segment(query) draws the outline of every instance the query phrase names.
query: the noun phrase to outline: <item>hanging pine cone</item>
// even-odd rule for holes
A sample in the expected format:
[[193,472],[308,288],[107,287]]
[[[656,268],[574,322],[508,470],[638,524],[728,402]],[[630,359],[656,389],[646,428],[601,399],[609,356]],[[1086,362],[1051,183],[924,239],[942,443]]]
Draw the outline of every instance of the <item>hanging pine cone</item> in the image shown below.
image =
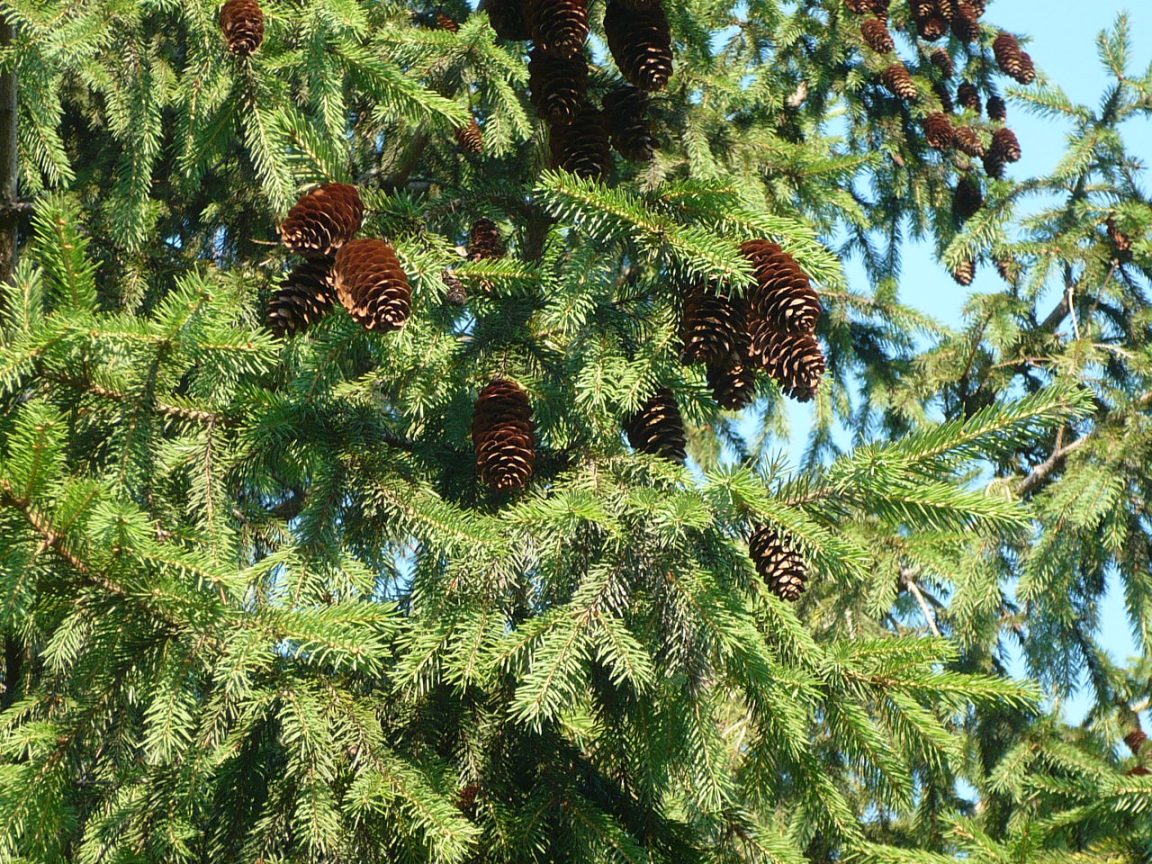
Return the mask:
[[1003,179],[1007,163],[1002,153],[996,150],[990,150],[983,155],[982,162],[986,175],[991,178],[996,179]]
[[955,72],[954,62],[950,54],[944,48],[937,48],[932,51],[929,60],[940,72],[942,78],[946,80],[951,78]]
[[363,205],[356,187],[339,183],[330,183],[314,189],[302,196],[290,210],[280,229],[282,241],[291,251],[310,257],[328,257],[354,237],[361,227],[363,219]]
[[941,38],[948,32],[949,24],[953,9],[951,0],[912,0],[910,5],[913,18],[920,37],[928,41],[935,41]]
[[963,261],[950,271],[953,279],[961,286],[970,286],[974,279],[976,270],[974,261]]
[[975,86],[969,82],[965,81],[958,86],[957,93],[957,103],[966,110],[970,110],[979,115],[982,109],[982,102],[979,92]]
[[764,525],[753,532],[749,542],[749,554],[762,580],[780,599],[789,602],[797,601],[805,590],[808,579],[807,567],[802,555],[773,528]]
[[700,363],[717,363],[725,360],[738,349],[739,339],[745,328],[745,313],[743,301],[739,298],[730,298],[725,294],[718,291],[715,285],[696,285],[686,296],[681,318],[680,335],[682,345],[681,358],[685,364]]
[[952,33],[960,41],[966,43],[974,43],[979,41],[981,34],[981,28],[979,22],[980,13],[969,3],[964,0],[960,0],[956,5],[956,10],[951,22]]
[[756,367],[750,356],[750,341],[746,332],[737,332],[735,342],[737,347],[728,356],[710,364],[707,368],[707,380],[717,403],[728,410],[740,410],[750,403],[755,396]]
[[320,319],[332,308],[334,296],[332,273],[333,260],[329,258],[302,261],[287,275],[269,301],[267,311],[268,328],[278,337],[291,336],[303,331]]
[[603,99],[603,114],[612,144],[622,157],[630,161],[641,162],[650,161],[654,155],[656,143],[651,131],[648,116],[649,98],[644,92],[630,85],[626,85],[610,91]]
[[241,57],[249,57],[261,44],[264,37],[264,14],[257,0],[228,0],[221,9],[219,15],[219,24],[231,53]]
[[654,455],[683,464],[686,459],[686,438],[682,418],[674,396],[669,389],[660,389],[647,401],[640,411],[626,422],[625,430],[629,443],[637,451]]
[[524,6],[522,0],[484,0],[480,8],[487,12],[490,24],[499,39],[513,41],[523,41],[531,38],[531,32],[524,13]]
[[468,245],[468,261],[479,261],[503,258],[506,251],[502,235],[498,227],[493,221],[486,218],[482,218],[475,221],[471,226]]
[[533,41],[538,48],[558,57],[571,58],[582,52],[589,30],[587,8],[587,0],[525,0],[526,18],[530,27]]
[[1115,250],[1117,259],[1121,263],[1127,263],[1132,260],[1132,241],[1129,235],[1119,229],[1114,216],[1109,215],[1105,221],[1107,235]]
[[889,13],[890,0],[872,0],[867,4],[868,10],[881,19],[887,21]]
[[990,119],[1001,122],[1005,121],[1007,117],[1007,109],[1005,101],[999,96],[993,95],[988,98],[987,103],[987,113]]
[[816,327],[822,314],[822,304],[807,275],[791,255],[775,244],[765,240],[752,240],[741,245],[741,252],[753,265],[756,282],[748,295],[748,328],[753,340],[754,350],[769,337],[760,334],[761,330],[801,333],[810,332]]
[[571,123],[584,103],[587,90],[588,74],[587,61],[582,54],[567,58],[550,54],[539,48],[534,48],[530,53],[529,66],[529,87],[531,100],[541,118],[557,124]]
[[1148,737],[1140,728],[1137,728],[1124,736],[1123,740],[1133,754],[1134,755],[1139,755],[1142,748]]
[[915,101],[918,97],[917,91],[908,69],[901,63],[895,63],[888,66],[882,74],[882,82],[889,91],[899,98],[909,101]]
[[445,296],[445,302],[451,305],[458,306],[462,306],[466,304],[468,298],[467,289],[461,280],[457,277],[453,271],[449,269],[444,269],[441,274],[441,281],[448,290]]
[[997,272],[1002,279],[1010,285],[1016,285],[1020,275],[1020,267],[1017,261],[1013,258],[1009,256],[1004,256],[996,259],[995,264]]
[[381,239],[360,239],[350,241],[338,251],[335,261],[335,291],[339,300],[357,322],[368,330],[386,332],[400,329],[407,321],[411,308],[411,291],[407,277],[392,247]]
[[457,144],[463,152],[475,155],[482,153],[483,149],[483,132],[477,121],[473,116],[467,126],[456,128],[454,132]]
[[475,404],[472,425],[472,434],[478,474],[485,484],[499,492],[524,487],[533,473],[536,443],[531,404],[526,393],[515,381],[496,377],[482,390]]
[[1126,776],[1147,776],[1152,775],[1152,770],[1142,765],[1138,765],[1128,769],[1125,773]]
[[845,0],[846,7],[852,12],[856,14],[863,14],[869,10],[870,0]]
[[628,9],[615,0],[609,0],[604,17],[604,27],[610,52],[623,77],[630,83],[642,90],[653,92],[664,88],[672,74],[673,62],[670,27],[662,4],[657,4],[648,9],[637,11]]
[[1003,72],[1022,84],[1031,84],[1035,79],[1035,71],[1032,59],[1028,53],[1022,50],[1016,37],[1009,33],[1001,31],[993,41],[993,50],[998,66]]
[[457,808],[468,815],[473,815],[475,811],[476,800],[481,790],[480,784],[468,784],[459,790],[457,798]]
[[861,35],[866,44],[873,50],[879,53],[887,53],[893,51],[895,46],[892,36],[884,22],[876,18],[868,18],[861,26]]
[[925,118],[924,123],[925,138],[930,147],[944,152],[953,146],[954,132],[950,119],[946,114],[939,112],[932,112]]
[[969,156],[980,157],[986,153],[987,148],[979,130],[970,126],[960,126],[953,129],[953,142],[957,149]]
[[810,333],[787,333],[762,326],[752,337],[751,353],[774,380],[779,384],[786,395],[801,402],[810,401],[815,395],[821,383],[826,366],[823,351],[818,340]]
[[1020,143],[1015,133],[1009,127],[1001,127],[993,130],[991,150],[1001,155],[1006,162],[1013,163],[1020,160],[1022,153]]
[[438,11],[434,18],[437,29],[444,30],[448,32],[455,33],[459,31],[460,27],[459,23],[449,15],[442,11]]
[[570,124],[562,125],[553,124],[550,128],[551,167],[564,170],[586,179],[601,179],[609,173],[612,165],[611,150],[606,126],[602,113],[593,107],[585,105]]
[[946,113],[952,113],[954,109],[953,99],[948,87],[941,82],[933,82],[932,87],[933,91],[939,100],[941,104],[942,111]]
[[979,183],[970,176],[966,175],[958,182],[953,195],[953,213],[958,223],[962,224],[976,214],[983,207],[983,196]]

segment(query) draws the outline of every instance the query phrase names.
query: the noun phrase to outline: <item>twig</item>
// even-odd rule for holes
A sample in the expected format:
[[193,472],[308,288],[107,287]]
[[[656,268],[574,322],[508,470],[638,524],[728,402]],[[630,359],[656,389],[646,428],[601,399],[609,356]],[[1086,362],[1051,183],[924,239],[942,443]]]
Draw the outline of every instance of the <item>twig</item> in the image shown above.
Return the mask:
[[941,638],[942,634],[938,627],[935,615],[922,591],[915,580],[915,571],[910,568],[904,568],[901,572],[901,581],[903,585],[915,598],[930,629],[934,636]]

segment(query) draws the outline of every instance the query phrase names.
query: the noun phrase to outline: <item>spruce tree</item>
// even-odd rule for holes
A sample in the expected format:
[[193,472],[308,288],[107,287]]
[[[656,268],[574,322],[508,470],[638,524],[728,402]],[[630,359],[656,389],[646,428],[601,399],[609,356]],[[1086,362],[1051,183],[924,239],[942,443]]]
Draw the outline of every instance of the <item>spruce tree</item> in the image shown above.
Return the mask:
[[[1147,861],[1152,851],[1152,746],[1144,742],[1150,662],[1149,373],[1152,208],[1123,124],[1152,113],[1152,72],[1134,73],[1124,19],[1098,43],[1114,81],[1098,107],[1076,106],[1034,66],[1025,35],[1001,32],[984,2],[543,0],[428,3],[421,0],[5,0],[0,10],[0,635],[0,862],[920,862]],[[1004,290],[974,296],[962,328],[947,327],[900,303],[896,288],[906,235],[934,242],[946,291],[995,265]],[[1051,176],[1032,178],[1011,117],[1026,109],[1072,122],[1066,156]],[[1110,578],[1120,583],[1144,657],[1122,668],[1099,645],[1099,606]],[[801,465],[779,459],[789,403],[804,403],[814,429]],[[1072,728],[1058,710],[1084,668],[1095,702],[1087,721]],[[1006,646],[1019,645],[1035,683],[1012,676]],[[845,262],[862,261],[871,284],[848,285]]]

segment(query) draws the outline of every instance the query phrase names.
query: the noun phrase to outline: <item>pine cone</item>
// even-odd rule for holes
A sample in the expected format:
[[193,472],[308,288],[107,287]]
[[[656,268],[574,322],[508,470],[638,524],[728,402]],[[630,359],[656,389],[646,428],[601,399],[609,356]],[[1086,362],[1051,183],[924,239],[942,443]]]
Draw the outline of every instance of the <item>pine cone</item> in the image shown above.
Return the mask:
[[1129,263],[1132,259],[1132,241],[1129,235],[1119,229],[1113,216],[1109,215],[1105,223],[1108,237],[1117,254],[1117,260],[1121,263]]
[[339,183],[330,183],[314,189],[302,196],[290,210],[280,229],[282,241],[292,251],[306,256],[317,257],[329,256],[355,236],[362,224],[364,209],[356,187]]
[[479,784],[472,783],[465,786],[459,790],[457,798],[457,808],[464,812],[469,814],[474,813],[476,800],[481,790]]
[[626,422],[625,431],[629,442],[634,450],[658,456],[683,464],[686,459],[686,438],[682,418],[674,396],[670,390],[661,388],[651,397],[640,411]]
[[991,150],[997,153],[1010,163],[1018,162],[1021,157],[1022,153],[1019,141],[1014,131],[1006,126],[993,130]]
[[983,156],[986,152],[986,147],[979,130],[970,126],[960,126],[953,129],[953,142],[957,149],[969,156],[976,157]]
[[965,0],[961,0],[957,4],[955,13],[951,21],[952,34],[963,43],[974,43],[979,41],[981,34],[981,28],[979,22],[980,15],[972,5]]
[[630,83],[642,90],[653,92],[664,88],[672,74],[673,62],[670,27],[662,4],[655,4],[649,9],[638,11],[628,9],[615,0],[609,0],[605,13],[604,26],[610,52],[623,77]]
[[938,48],[933,50],[930,56],[930,61],[940,72],[942,78],[946,80],[952,78],[955,73],[955,67],[954,62],[950,54],[944,48]]
[[1139,727],[1124,736],[1123,740],[1134,755],[1139,755],[1142,748],[1148,737]]
[[982,104],[979,92],[975,86],[969,82],[965,81],[958,86],[957,93],[957,103],[966,110],[970,110],[979,115],[982,109]]
[[885,87],[897,97],[909,101],[917,101],[918,94],[908,69],[901,63],[895,63],[888,66],[882,74],[882,81]]
[[261,44],[264,37],[264,14],[257,0],[228,0],[220,10],[218,21],[231,53],[241,57],[250,56]]
[[327,313],[333,305],[334,293],[332,274],[333,260],[329,258],[302,261],[287,275],[269,301],[267,311],[267,325],[276,337],[291,336],[304,331]]
[[710,364],[724,361],[739,348],[739,338],[745,328],[745,310],[743,301],[739,298],[732,299],[717,290],[715,285],[697,285],[690,291],[685,299],[680,328],[680,336],[682,344],[681,359],[685,364],[700,363]]
[[852,12],[856,14],[863,14],[869,10],[870,0],[845,0],[846,7]]
[[1003,154],[996,150],[990,150],[983,155],[982,163],[986,174],[989,178],[1001,179],[1005,176],[1006,162]]
[[958,223],[962,224],[976,214],[983,207],[983,196],[979,183],[970,176],[965,175],[958,182],[953,195],[953,213]]
[[459,23],[450,16],[442,11],[438,11],[435,15],[434,20],[437,28],[443,30],[453,33],[457,33],[460,28]]
[[468,246],[468,261],[479,261],[503,258],[506,251],[504,242],[498,226],[492,221],[486,218],[482,218],[475,221],[471,226]]
[[593,107],[585,105],[570,124],[562,125],[553,124],[550,128],[550,143],[552,167],[564,170],[586,179],[601,179],[608,174],[612,166],[612,158],[608,134],[602,113]]
[[999,96],[993,95],[988,98],[987,105],[987,113],[990,119],[1001,122],[1005,121],[1007,117],[1007,109],[1005,101]]
[[993,50],[998,66],[1003,72],[1022,84],[1031,84],[1035,79],[1035,71],[1032,59],[1028,53],[1022,50],[1015,36],[1002,30],[993,42]]
[[763,329],[777,331],[799,333],[811,332],[818,323],[822,313],[822,305],[806,274],[793,258],[776,244],[763,240],[752,240],[741,245],[741,253],[753,264],[756,282],[748,297],[748,324],[754,348],[768,337],[756,335]]
[[823,351],[817,339],[810,333],[788,333],[761,327],[753,336],[751,352],[775,381],[779,384],[786,395],[801,402],[810,401],[815,395],[820,385],[826,366]]
[[1126,776],[1147,776],[1152,775],[1152,770],[1142,765],[1138,765],[1128,769],[1125,773]]
[[1018,263],[1013,257],[1000,257],[995,262],[995,266],[998,274],[1004,281],[1011,285],[1016,285],[1020,275],[1020,268]]
[[802,556],[774,528],[762,526],[754,531],[749,541],[749,554],[762,580],[782,601],[793,602],[798,600],[805,590],[808,579],[807,566]]
[[582,52],[589,30],[587,8],[587,0],[525,0],[526,17],[536,47],[558,57],[571,58]]
[[954,131],[948,116],[940,112],[932,112],[924,120],[924,127],[926,142],[934,149],[945,151],[952,147],[954,138]]
[[571,123],[585,102],[588,79],[588,64],[582,53],[569,58],[549,54],[539,48],[534,48],[530,53],[529,66],[529,85],[531,100],[541,118],[557,124]]
[[445,301],[451,305],[458,306],[462,306],[466,304],[468,298],[467,289],[461,280],[457,277],[453,271],[449,269],[444,269],[441,274],[441,281],[448,290],[445,296]]
[[524,487],[533,473],[536,443],[531,404],[525,391],[514,381],[496,377],[482,390],[475,404],[472,425],[472,434],[478,474],[485,484],[499,492]]
[[884,22],[876,18],[868,18],[861,26],[861,35],[866,44],[873,50],[879,53],[888,53],[894,50],[895,46],[892,36]]
[[411,291],[407,277],[392,247],[381,239],[360,239],[350,241],[338,251],[335,261],[335,291],[339,300],[357,322],[369,330],[387,332],[399,329],[407,322],[411,308]]
[[454,132],[458,146],[464,152],[476,155],[481,154],[483,150],[483,132],[474,116],[467,126],[456,128]]
[[953,279],[961,286],[970,286],[974,279],[976,270],[974,261],[963,261],[950,271]]
[[531,38],[531,32],[527,22],[522,0],[484,0],[481,6],[487,13],[491,27],[499,39],[511,41],[524,41]]
[[870,0],[866,7],[875,15],[882,20],[888,20],[890,0]]
[[932,86],[933,91],[936,95],[941,103],[942,111],[946,113],[952,113],[954,109],[953,99],[948,87],[941,82],[934,82]]
[[750,403],[755,395],[756,367],[750,356],[750,341],[747,333],[741,332],[736,334],[736,349],[726,357],[709,365],[707,369],[707,379],[717,403],[728,410],[740,410]]
[[648,116],[649,98],[644,92],[630,85],[625,85],[610,92],[603,98],[603,115],[613,145],[622,157],[630,161],[641,162],[650,161],[654,155],[656,143],[651,131]]
[[937,41],[948,33],[949,26],[949,17],[941,13],[935,3],[913,3],[914,18],[919,36],[928,41]]

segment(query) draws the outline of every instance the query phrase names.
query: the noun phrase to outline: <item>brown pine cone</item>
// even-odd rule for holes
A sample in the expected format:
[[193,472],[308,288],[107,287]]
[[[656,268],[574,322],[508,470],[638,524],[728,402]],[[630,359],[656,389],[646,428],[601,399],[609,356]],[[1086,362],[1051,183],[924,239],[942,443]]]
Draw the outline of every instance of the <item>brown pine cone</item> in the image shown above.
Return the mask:
[[965,81],[958,86],[957,93],[957,103],[966,110],[970,110],[979,115],[982,109],[982,102],[979,92],[975,86],[969,82]]
[[1121,263],[1129,263],[1132,259],[1132,240],[1128,234],[1119,229],[1114,216],[1109,215],[1105,222],[1107,235],[1117,254],[1117,260]]
[[1152,775],[1152,770],[1142,765],[1138,765],[1128,769],[1125,773],[1126,776],[1147,776]]
[[953,113],[954,107],[952,96],[947,86],[942,82],[933,82],[932,87],[933,91],[939,100],[941,104],[942,111],[946,113]]
[[511,41],[524,41],[531,38],[531,32],[526,19],[523,0],[484,0],[480,8],[487,12],[490,24],[499,39]]
[[686,459],[686,438],[682,419],[678,405],[672,392],[663,387],[655,393],[636,414],[625,423],[625,431],[629,442],[635,451],[651,454],[683,464]]
[[949,20],[947,16],[943,15],[936,9],[934,4],[920,4],[921,8],[928,8],[927,13],[914,18],[919,36],[927,41],[937,41],[947,34],[949,27]]
[[302,196],[290,210],[280,229],[282,241],[292,252],[311,257],[328,257],[354,237],[362,225],[364,209],[356,187],[340,183],[331,183],[316,188]]
[[1006,162],[1013,163],[1019,161],[1022,155],[1021,147],[1018,139],[1013,130],[1007,127],[1001,127],[993,130],[991,150],[999,154]]
[[515,381],[496,377],[481,391],[475,404],[471,431],[476,457],[477,470],[482,482],[499,492],[524,487],[533,474],[536,449],[532,407],[526,393]]
[[525,16],[529,24],[533,40],[537,48],[562,58],[571,58],[582,52],[587,39],[589,30],[587,8],[587,0],[525,0]]
[[846,7],[852,12],[856,14],[863,14],[869,10],[870,0],[845,0]]
[[866,44],[873,50],[879,53],[889,53],[895,49],[894,41],[885,23],[877,18],[870,18],[865,20],[861,26],[861,35]]
[[987,113],[990,119],[1001,122],[1005,121],[1007,117],[1007,109],[1005,101],[999,96],[993,95],[988,98],[987,103]]
[[886,68],[882,74],[882,81],[885,87],[897,97],[909,101],[917,101],[918,93],[908,69],[901,63],[893,63]]
[[972,5],[964,0],[959,0],[956,7],[956,11],[951,21],[952,34],[963,43],[974,43],[979,41],[981,36],[981,27],[979,23],[980,15]]
[[386,332],[400,329],[406,323],[411,311],[411,291],[406,274],[402,268],[393,248],[383,240],[375,239],[351,240],[338,251],[335,261],[335,291],[338,298],[355,320],[368,330]]
[[482,218],[475,221],[471,226],[468,246],[468,261],[479,261],[503,258],[506,251],[502,235],[498,227],[493,221],[486,218]]
[[466,153],[477,155],[483,153],[483,132],[477,121],[473,116],[467,126],[459,127],[453,131],[459,148]]
[[680,335],[682,345],[681,358],[685,364],[700,363],[710,364],[724,361],[739,348],[740,338],[745,328],[745,305],[742,298],[731,298],[717,289],[715,285],[701,285],[693,286],[686,296],[681,318]]
[[798,600],[805,590],[808,579],[807,567],[802,555],[773,528],[762,526],[754,531],[749,541],[749,555],[764,583],[782,600],[792,602]]
[[257,0],[228,0],[220,10],[218,21],[231,53],[241,57],[249,57],[261,44],[265,34],[264,14]]
[[539,48],[533,48],[529,56],[529,87],[531,100],[541,118],[557,124],[571,123],[585,102],[588,79],[588,64],[582,53],[569,58],[552,55]]
[[740,251],[753,264],[756,282],[748,294],[748,329],[755,345],[766,337],[756,335],[763,329],[799,333],[810,332],[816,327],[822,314],[822,304],[807,275],[793,258],[776,244],[763,240],[753,240],[743,244]]
[[868,8],[874,15],[883,20],[888,21],[890,0],[871,0],[868,4]]
[[612,168],[611,150],[606,126],[602,113],[593,107],[585,105],[570,124],[550,126],[551,164],[553,168],[564,170],[586,179],[603,179]]
[[603,114],[612,144],[624,159],[637,162],[647,162],[653,158],[656,147],[648,116],[649,98],[644,92],[630,85],[624,85],[609,92],[603,99]]
[[952,147],[954,138],[954,131],[948,115],[940,112],[932,112],[925,119],[923,124],[925,133],[925,138],[930,147],[944,152]]
[[1035,71],[1032,59],[1026,52],[1022,50],[1016,37],[1002,30],[993,41],[993,50],[998,66],[1003,72],[1022,84],[1031,84],[1035,79]]
[[736,349],[726,357],[709,364],[707,368],[707,380],[717,403],[726,409],[735,411],[746,407],[755,397],[756,365],[750,356],[750,340],[746,332],[737,332],[736,337]]
[[751,353],[788,396],[802,402],[810,401],[815,395],[821,383],[826,367],[823,351],[818,340],[810,333],[789,333],[762,327],[752,335]]
[[979,184],[972,176],[966,175],[959,180],[953,194],[953,213],[957,222],[961,225],[976,214],[983,206],[983,195]]
[[320,319],[332,308],[334,297],[332,270],[333,260],[329,258],[306,260],[300,263],[287,275],[269,301],[267,311],[267,325],[276,337],[291,336],[303,331]]
[[933,50],[930,56],[930,61],[940,72],[942,78],[946,80],[951,78],[955,73],[955,67],[954,62],[950,54],[944,48],[938,48]]
[[1134,755],[1139,755],[1142,748],[1148,737],[1139,727],[1124,736],[1123,740]]
[[1007,163],[1002,153],[995,150],[990,150],[983,155],[982,162],[985,172],[990,178],[999,179],[1003,179]]
[[630,83],[644,91],[653,92],[665,88],[673,70],[673,56],[670,28],[662,3],[645,10],[630,10],[615,0],[609,0],[604,17],[604,27],[610,52],[623,77]]
[[441,281],[448,290],[445,296],[445,302],[451,305],[458,306],[462,306],[466,304],[468,298],[467,289],[461,280],[457,277],[453,271],[449,269],[444,269],[441,274]]
[[969,286],[974,279],[976,270],[974,261],[963,261],[950,271],[953,279],[961,286]]
[[453,33],[457,33],[460,28],[459,23],[453,18],[442,11],[438,11],[435,15],[435,23],[437,28],[443,30]]
[[957,149],[969,156],[980,157],[986,153],[987,148],[979,130],[970,126],[960,126],[953,129],[953,142]]
[[998,274],[1004,281],[1011,285],[1016,285],[1020,276],[1020,267],[1018,263],[1013,257],[1001,257],[996,259],[995,266]]

